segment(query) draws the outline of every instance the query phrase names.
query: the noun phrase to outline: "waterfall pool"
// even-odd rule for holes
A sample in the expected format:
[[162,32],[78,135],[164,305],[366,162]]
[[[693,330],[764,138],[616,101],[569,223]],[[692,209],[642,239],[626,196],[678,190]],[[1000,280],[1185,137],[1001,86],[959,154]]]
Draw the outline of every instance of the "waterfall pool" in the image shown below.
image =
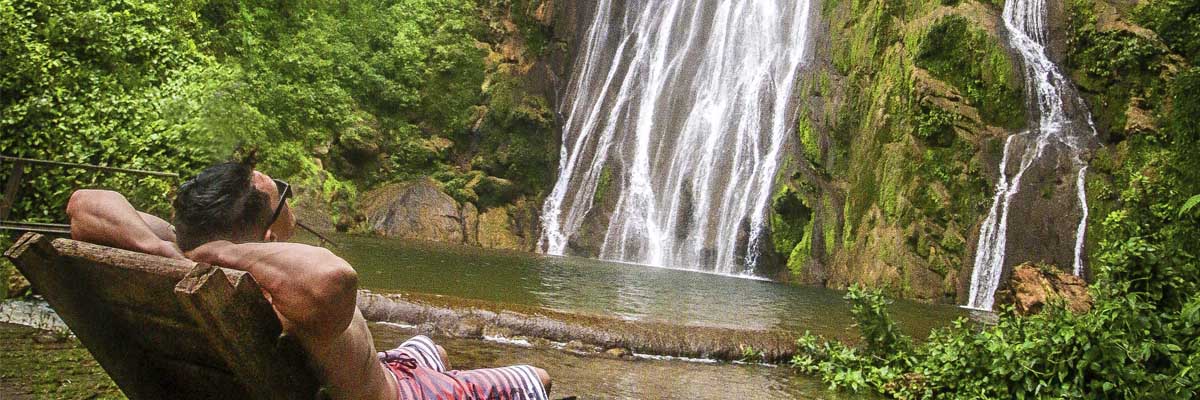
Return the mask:
[[[546,308],[558,311],[622,317],[629,320],[744,329],[779,329],[800,332],[806,330],[829,336],[854,336],[848,306],[839,291],[689,271],[444,244],[339,234],[332,237],[341,246],[331,249],[357,267],[362,287],[378,292],[415,292]],[[816,378],[796,374],[790,368],[748,364],[644,358],[633,361],[577,354],[561,350],[468,339],[437,337],[438,342],[447,348],[453,368],[466,369],[528,363],[550,370],[556,382],[553,397],[576,395],[582,398],[619,399],[720,399],[727,398],[786,399],[802,398],[845,399],[870,398],[874,396],[831,392]],[[954,306],[925,304],[897,300],[890,309],[905,330],[919,337],[967,312]],[[371,328],[378,348],[390,348],[418,331],[393,324],[372,323]],[[36,369],[19,369],[14,374],[19,379],[33,379]],[[0,345],[26,346],[21,340],[10,339]],[[86,371],[93,377],[103,373],[98,368]],[[44,350],[34,350],[31,357],[47,354]],[[301,242],[315,242],[312,237],[301,237]]]
[[[618,317],[626,320],[664,322],[684,325],[759,330],[809,331],[829,337],[856,337],[848,305],[840,291],[728,276],[571,257],[548,256],[530,253],[482,249],[468,246],[351,235],[337,235],[332,238],[341,246],[331,249],[358,269],[361,287],[377,292],[413,292],[546,308],[556,311]],[[923,339],[932,328],[945,325],[957,317],[966,315],[966,311],[951,305],[933,305],[897,299],[890,308],[894,317],[908,333]]]

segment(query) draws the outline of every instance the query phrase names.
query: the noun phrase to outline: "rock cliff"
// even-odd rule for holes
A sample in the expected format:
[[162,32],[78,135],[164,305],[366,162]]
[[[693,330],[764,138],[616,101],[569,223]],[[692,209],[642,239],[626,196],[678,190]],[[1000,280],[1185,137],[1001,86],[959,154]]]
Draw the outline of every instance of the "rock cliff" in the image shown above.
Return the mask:
[[822,3],[815,65],[808,71],[797,130],[798,143],[772,208],[776,252],[785,255],[792,278],[804,283],[844,288],[855,282],[885,288],[893,295],[938,302],[955,302],[970,275],[972,248],[995,176],[1003,137],[1024,127],[1026,117],[1019,63],[1003,44],[999,6],[981,2],[947,2],[829,1]]

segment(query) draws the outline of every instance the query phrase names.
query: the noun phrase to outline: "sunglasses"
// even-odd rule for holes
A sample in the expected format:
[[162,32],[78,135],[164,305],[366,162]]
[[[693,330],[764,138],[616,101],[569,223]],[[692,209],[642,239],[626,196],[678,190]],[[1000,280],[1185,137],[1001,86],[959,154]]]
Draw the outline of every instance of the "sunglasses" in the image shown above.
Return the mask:
[[273,179],[274,183],[276,184],[279,195],[279,202],[275,208],[270,221],[266,226],[272,226],[277,220],[286,204],[287,199],[292,196],[292,192],[288,183],[278,179]]
[[[280,199],[273,213],[272,217],[268,226],[274,225],[286,204],[286,200],[294,195],[289,184],[279,179],[273,179],[274,182],[280,195]],[[322,247],[326,242],[336,247],[337,244],[320,233],[297,220],[295,224],[299,227],[317,236],[321,241]]]

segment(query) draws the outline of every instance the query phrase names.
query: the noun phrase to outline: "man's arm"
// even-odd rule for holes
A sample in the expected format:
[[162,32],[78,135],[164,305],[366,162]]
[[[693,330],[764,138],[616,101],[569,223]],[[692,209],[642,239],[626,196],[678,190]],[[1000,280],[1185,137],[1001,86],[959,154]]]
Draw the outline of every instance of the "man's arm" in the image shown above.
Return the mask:
[[182,259],[183,255],[174,242],[174,235],[168,223],[154,216],[138,212],[122,194],[116,192],[103,190],[79,190],[72,194],[67,206],[67,213],[70,217],[72,239],[172,258]]
[[326,249],[291,243],[263,243],[241,244],[220,241],[203,245],[187,254],[193,260],[249,272],[266,292],[288,332],[295,334],[307,352],[318,376],[329,389],[333,399],[394,399],[397,388],[391,374],[385,370],[377,358],[371,334],[366,323],[356,305],[357,275],[350,265]]
[[170,223],[156,216],[140,211],[138,213],[143,221],[159,239],[173,243],[178,243],[178,242],[174,228]]
[[258,243],[234,244],[224,240],[206,244],[190,252],[187,256],[196,261],[249,272],[268,294],[275,309],[284,319],[290,330],[295,331],[302,340],[308,340],[312,344],[321,344],[337,338],[347,329],[356,312],[357,275],[354,269],[345,261],[323,248],[291,243]]

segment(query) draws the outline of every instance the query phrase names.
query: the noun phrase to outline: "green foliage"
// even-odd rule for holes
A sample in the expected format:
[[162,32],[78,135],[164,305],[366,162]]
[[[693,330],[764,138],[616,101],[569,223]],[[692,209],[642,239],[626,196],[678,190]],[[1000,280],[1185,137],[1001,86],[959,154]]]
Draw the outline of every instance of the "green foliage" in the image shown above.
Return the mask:
[[922,112],[916,116],[917,127],[915,132],[916,136],[929,145],[936,147],[948,147],[956,140],[953,128],[955,122],[962,118],[960,115],[940,108],[926,107],[922,107]]
[[601,171],[601,173],[597,180],[596,189],[593,195],[593,205],[601,205],[606,200],[610,190],[613,178],[612,169],[606,166]]
[[[0,261],[0,299],[7,299],[9,296],[9,287],[8,283],[9,277],[16,273],[10,262],[6,261]],[[7,241],[0,241],[0,245]]]
[[[141,1],[36,1],[0,0],[0,30],[5,32],[0,42],[0,132],[0,154],[132,168],[189,172],[202,162],[197,152],[185,145],[186,137],[164,122],[165,104],[181,95],[171,84],[181,78],[177,72],[200,59],[186,27],[195,24],[185,6]],[[61,207],[76,187],[108,187],[128,190],[137,206],[163,216],[169,212],[169,191],[175,182],[123,175],[99,174],[68,168],[26,169],[26,180],[12,217],[37,221],[61,221],[66,218]],[[0,172],[0,179],[8,178],[11,166],[5,165]]]
[[542,96],[529,93],[523,88],[529,86],[524,80],[506,76],[499,76],[487,86],[486,91],[490,106],[478,138],[477,158],[471,164],[491,175],[522,183],[519,191],[532,195],[552,185],[559,152],[555,140],[554,126],[550,103]]
[[984,31],[972,27],[966,18],[959,16],[948,16],[933,25],[921,40],[916,62],[918,66],[928,69],[932,75],[955,86],[966,98],[971,105],[978,108],[984,122],[1012,129],[1022,128],[1026,121],[1020,75],[1014,71],[1003,46],[994,38],[988,36]]
[[1200,205],[1200,195],[1196,195],[1198,196],[1194,196],[1184,203],[1184,205],[1180,207],[1179,214],[1180,218],[1189,213],[1198,205]]
[[[1162,64],[1163,49],[1145,38],[1126,30],[1097,30],[1098,17],[1092,0],[1074,0],[1067,4],[1070,8],[1070,45],[1076,50],[1068,53],[1067,65],[1076,72],[1072,75],[1076,83],[1083,88],[1083,95],[1092,106],[1092,110],[1098,130],[1120,137],[1126,124],[1126,113],[1132,99],[1157,99],[1163,97],[1164,89],[1159,75]],[[1154,2],[1158,4],[1168,4],[1173,2]]]
[[738,361],[746,363],[761,363],[764,359],[764,352],[760,349],[756,349],[752,346],[743,344],[739,344],[739,349],[741,350],[742,356]]
[[[1200,69],[1176,65],[1177,74],[1160,74],[1171,57],[1125,30],[1098,32],[1091,1],[1073,1],[1071,62],[1086,87],[1096,88],[1093,105],[1122,115],[1133,96],[1147,99],[1143,107],[1156,111],[1153,129],[1126,138],[1119,134],[1125,124],[1101,124],[1101,129],[1115,129],[1113,140],[1093,165],[1092,173],[1102,175],[1106,193],[1093,208],[1091,271],[1095,282],[1090,290],[1095,304],[1089,312],[1075,314],[1052,302],[1041,314],[1021,318],[1003,307],[994,326],[979,326],[963,321],[932,334],[926,342],[887,358],[872,357],[870,348],[880,348],[888,336],[864,331],[864,347],[856,348],[807,336],[797,344],[801,351],[793,362],[799,370],[818,375],[833,386],[859,391],[873,391],[897,398],[1192,398],[1200,388],[1200,263],[1195,255],[1200,254],[1200,227],[1194,214],[1200,190],[1200,146],[1196,146],[1200,101]],[[1142,16],[1185,21],[1194,2],[1165,1],[1139,7]],[[1165,34],[1181,38],[1191,37],[1200,27],[1193,25],[1154,28],[1176,30]],[[859,313],[877,321],[859,326],[888,326],[881,313]],[[1172,39],[1171,51],[1184,52],[1186,40]]]
[[[552,117],[547,100],[524,92],[514,73],[486,62],[490,43],[508,40],[494,29],[505,24],[487,18],[516,18],[524,33],[541,1],[407,0],[357,0],[333,3],[205,0],[183,2],[64,0],[0,0],[0,125],[0,154],[191,174],[212,163],[230,158],[236,149],[259,148],[261,171],[292,181],[304,200],[335,205],[332,212],[350,211],[359,188],[435,175],[461,199],[478,199],[473,186],[484,175],[501,177],[521,193],[536,194],[548,183],[554,162]],[[12,215],[19,219],[62,222],[67,195],[79,187],[103,187],[122,191],[140,208],[167,217],[174,181],[53,169],[32,174]],[[0,180],[9,174],[8,166],[0,166]]]
[[867,354],[881,358],[886,358],[909,351],[911,347],[911,340],[900,331],[896,324],[885,311],[889,302],[879,290],[869,290],[856,285],[851,287],[845,297],[851,304],[853,317],[863,337]]
[[814,220],[810,220],[807,225],[803,228],[803,234],[799,243],[796,244],[788,256],[787,263],[788,270],[795,276],[803,276],[804,269],[812,258],[812,241]]
[[1173,53],[1182,54],[1192,65],[1200,63],[1200,31],[1196,27],[1200,26],[1200,1],[1194,0],[1161,0],[1141,3],[1136,14],[1138,22],[1154,31],[1171,49]]
[[912,364],[911,339],[904,335],[886,312],[886,307],[889,302],[879,290],[869,290],[854,284],[845,297],[852,305],[852,314],[862,336],[864,345],[860,348],[853,348],[837,342],[825,341],[818,337],[807,333],[797,341],[798,351],[791,364],[801,372],[818,375],[833,388],[844,388],[856,392],[868,390],[884,391],[886,385],[901,378],[900,374]]
[[545,5],[553,5],[553,3],[546,0],[476,0],[483,8],[506,14],[506,17],[511,18],[519,30],[529,50],[536,55],[544,55],[550,48],[553,43],[548,27],[542,25],[533,19],[539,8]]
[[813,128],[811,121],[806,116],[801,118],[797,125],[797,134],[800,139],[801,147],[804,157],[810,162],[819,166],[822,162],[820,148],[817,135]]

